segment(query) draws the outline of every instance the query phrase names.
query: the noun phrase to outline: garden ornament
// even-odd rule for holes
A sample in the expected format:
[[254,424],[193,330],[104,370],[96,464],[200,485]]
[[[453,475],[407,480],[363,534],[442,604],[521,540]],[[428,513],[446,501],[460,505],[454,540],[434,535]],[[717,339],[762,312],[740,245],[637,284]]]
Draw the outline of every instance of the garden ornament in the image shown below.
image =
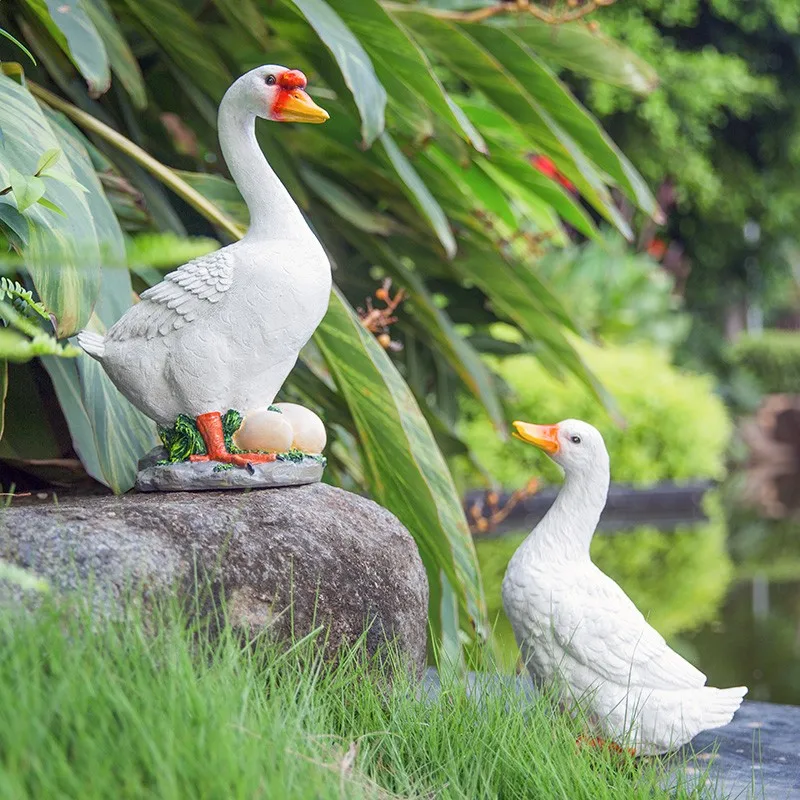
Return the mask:
[[537,685],[555,686],[567,707],[583,707],[599,738],[591,740],[629,749],[638,756],[672,752],[704,730],[729,724],[747,691],[746,687],[719,689],[706,686],[706,676],[668,647],[663,637],[652,628],[621,588],[590,561],[590,544],[607,497],[610,475],[608,454],[601,434],[588,423],[570,419],[549,427],[514,421],[515,436],[542,449],[565,472],[565,481],[552,507],[511,558],[502,586],[503,603],[531,677]]
[[[263,155],[255,135],[255,117],[280,122],[323,123],[329,115],[307,95],[304,73],[271,64],[253,69],[234,82],[221,101],[218,118],[219,140],[228,168],[250,212],[250,227],[242,240],[187,263],[141,294],[141,299],[103,335],[86,329],[77,336],[81,347],[101,364],[115,385],[131,403],[156,422],[167,453],[153,469],[196,464],[212,484],[226,485],[219,473],[244,467],[252,475],[256,466],[280,461],[303,462],[303,452],[318,455],[325,444],[325,428],[314,413],[293,404],[271,404],[326,312],[331,288],[331,269],[326,254],[295,203]],[[152,486],[144,488],[189,488]]]

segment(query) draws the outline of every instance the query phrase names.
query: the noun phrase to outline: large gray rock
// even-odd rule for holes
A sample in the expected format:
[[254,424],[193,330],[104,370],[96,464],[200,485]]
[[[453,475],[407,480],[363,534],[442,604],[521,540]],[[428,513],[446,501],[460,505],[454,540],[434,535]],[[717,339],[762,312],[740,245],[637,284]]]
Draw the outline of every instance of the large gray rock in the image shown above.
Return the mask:
[[[373,653],[391,638],[420,672],[425,665],[428,588],[426,574],[412,537],[393,515],[370,500],[320,483],[308,486],[237,493],[134,494],[121,497],[99,497],[33,502],[0,510],[0,557],[45,578],[56,591],[90,591],[97,606],[114,614],[133,585],[145,587],[150,597],[177,589],[191,598],[198,576],[205,584],[210,580],[214,595],[224,594],[231,623],[257,631],[268,627],[281,638],[305,634],[321,623],[327,626],[331,651],[343,642],[354,642],[368,628],[367,647]],[[10,587],[0,584],[0,599],[18,601]]]

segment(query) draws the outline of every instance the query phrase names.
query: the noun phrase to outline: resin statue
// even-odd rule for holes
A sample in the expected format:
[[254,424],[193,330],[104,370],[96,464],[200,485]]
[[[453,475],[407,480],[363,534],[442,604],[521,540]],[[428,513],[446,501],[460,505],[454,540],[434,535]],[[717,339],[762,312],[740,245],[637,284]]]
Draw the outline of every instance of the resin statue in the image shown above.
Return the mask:
[[656,755],[677,749],[702,731],[729,723],[747,691],[746,687],[719,689],[706,686],[706,676],[668,647],[618,585],[595,566],[590,559],[590,543],[607,498],[610,475],[608,454],[601,434],[586,422],[568,420],[547,427],[515,421],[515,436],[544,450],[565,472],[565,482],[551,509],[518,549],[508,565],[502,588],[504,606],[531,677],[539,685],[555,686],[568,708],[577,704],[586,710],[600,740],[632,750],[636,755]]
[[[246,73],[228,89],[219,107],[218,125],[220,145],[231,174],[250,212],[250,228],[242,240],[182,266],[142,294],[140,301],[103,335],[85,329],[77,336],[81,347],[101,364],[115,385],[136,407],[157,422],[167,453],[162,462],[213,462],[215,473],[245,466],[252,476],[254,466],[280,460],[282,447],[298,460],[297,449],[319,454],[325,443],[324,427],[311,411],[293,405],[289,410],[271,404],[327,310],[331,285],[330,265],[323,248],[259,148],[255,133],[255,117],[278,122],[322,123],[330,116],[307,95],[304,73],[269,64]],[[144,488],[212,488],[150,485]]]

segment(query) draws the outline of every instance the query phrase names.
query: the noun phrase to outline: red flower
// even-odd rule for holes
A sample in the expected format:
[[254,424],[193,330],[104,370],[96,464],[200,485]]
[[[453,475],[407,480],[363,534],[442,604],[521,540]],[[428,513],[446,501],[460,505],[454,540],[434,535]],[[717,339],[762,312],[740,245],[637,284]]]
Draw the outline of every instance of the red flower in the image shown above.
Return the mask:
[[535,155],[530,157],[530,162],[532,166],[544,175],[549,178],[557,180],[563,187],[569,191],[574,191],[575,187],[573,183],[560,172],[552,160],[545,156],[541,155]]
[[663,240],[658,238],[654,238],[647,244],[646,251],[649,256],[656,260],[661,260],[666,252],[667,248],[667,243]]

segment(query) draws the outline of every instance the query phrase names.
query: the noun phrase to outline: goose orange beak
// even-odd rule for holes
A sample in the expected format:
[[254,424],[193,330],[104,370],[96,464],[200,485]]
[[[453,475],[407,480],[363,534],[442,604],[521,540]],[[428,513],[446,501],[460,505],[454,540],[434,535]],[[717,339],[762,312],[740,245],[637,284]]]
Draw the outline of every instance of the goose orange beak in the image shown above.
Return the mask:
[[558,437],[559,429],[558,425],[550,425],[544,426],[518,421],[513,422],[514,429],[513,436],[521,440],[532,444],[541,449],[545,452],[550,455],[556,454],[559,450],[559,444]]
[[287,90],[282,90],[273,107],[273,114],[276,120],[284,122],[322,123],[329,119],[329,114],[315,103],[309,95],[300,87]]

